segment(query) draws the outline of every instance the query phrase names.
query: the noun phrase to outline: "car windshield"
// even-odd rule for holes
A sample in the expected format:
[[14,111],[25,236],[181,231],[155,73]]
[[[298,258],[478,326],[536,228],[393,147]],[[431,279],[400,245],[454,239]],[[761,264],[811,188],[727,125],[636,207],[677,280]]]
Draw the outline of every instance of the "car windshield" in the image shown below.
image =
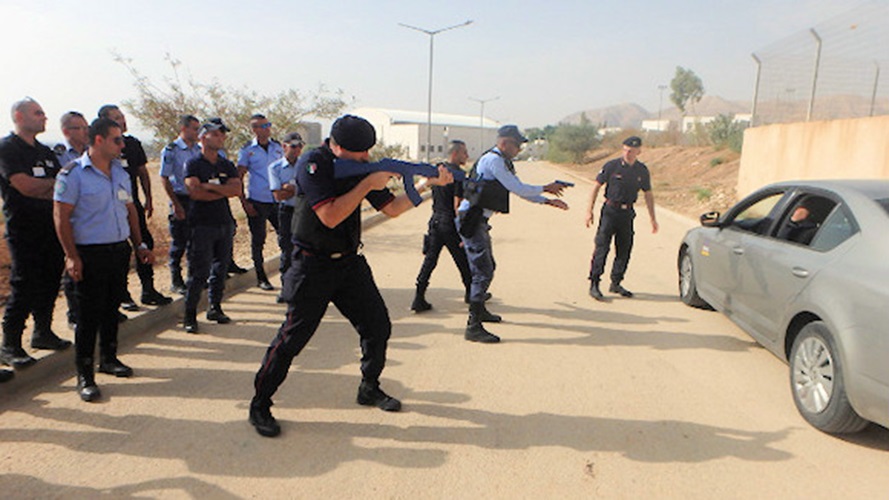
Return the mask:
[[879,199],[875,200],[887,213],[888,216],[889,214],[889,198],[882,198],[884,199]]

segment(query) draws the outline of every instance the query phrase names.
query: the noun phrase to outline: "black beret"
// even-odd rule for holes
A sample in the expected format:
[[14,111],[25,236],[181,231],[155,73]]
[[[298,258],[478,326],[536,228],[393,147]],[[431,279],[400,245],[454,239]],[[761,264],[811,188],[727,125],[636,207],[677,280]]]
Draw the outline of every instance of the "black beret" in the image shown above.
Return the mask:
[[631,136],[629,137],[623,141],[623,145],[630,147],[641,147],[642,143],[642,139],[636,136]]
[[336,120],[331,127],[331,136],[337,144],[348,151],[357,152],[362,152],[370,149],[376,144],[376,134],[373,125],[365,119],[354,115],[344,115]]
[[204,135],[206,132],[214,130],[220,130],[223,132],[229,132],[230,130],[219,117],[209,118],[205,123],[203,123],[199,129],[199,137]]

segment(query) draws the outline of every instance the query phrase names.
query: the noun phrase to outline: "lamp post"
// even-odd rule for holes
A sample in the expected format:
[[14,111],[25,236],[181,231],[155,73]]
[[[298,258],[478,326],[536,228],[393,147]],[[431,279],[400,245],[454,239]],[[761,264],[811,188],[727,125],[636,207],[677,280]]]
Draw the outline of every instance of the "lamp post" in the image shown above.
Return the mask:
[[433,71],[433,56],[434,36],[442,32],[466,26],[472,23],[472,20],[468,20],[463,23],[435,30],[429,30],[401,23],[397,23],[403,27],[421,32],[429,36],[429,70],[427,116],[427,130],[426,157],[427,163],[430,158],[431,136],[432,93]]
[[658,88],[660,92],[659,104],[658,119],[658,131],[663,131],[662,128],[661,116],[662,112],[663,93],[667,86],[668,85],[660,84]]
[[499,96],[492,98],[484,99],[469,97],[470,100],[480,103],[480,119],[479,142],[479,154],[480,156],[484,146],[483,143],[484,141],[483,136],[484,124],[484,120],[485,112],[484,114],[485,103],[493,101],[499,99]]

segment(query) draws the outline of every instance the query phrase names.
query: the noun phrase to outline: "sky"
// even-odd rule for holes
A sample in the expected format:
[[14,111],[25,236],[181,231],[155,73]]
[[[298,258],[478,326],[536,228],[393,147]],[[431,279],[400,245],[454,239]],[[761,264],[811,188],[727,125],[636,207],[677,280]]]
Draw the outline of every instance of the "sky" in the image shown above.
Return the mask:
[[[865,3],[859,0],[575,0],[526,1],[329,0],[325,2],[263,1],[100,1],[0,0],[0,46],[7,47],[0,79],[0,108],[28,95],[40,102],[50,118],[44,139],[60,137],[57,117],[71,108],[92,118],[100,105],[136,97],[132,75],[111,56],[115,51],[128,59],[142,73],[158,83],[172,74],[164,56],[169,53],[198,81],[218,79],[221,83],[273,94],[289,88],[310,91],[322,85],[343,91],[352,108],[371,107],[426,111],[430,36],[398,25],[402,23],[432,31],[472,20],[472,24],[434,36],[433,111],[478,116],[481,104],[469,98],[494,99],[485,105],[485,117],[526,128],[555,124],[570,113],[633,101],[654,113],[660,104],[658,85],[668,85],[678,65],[693,70],[702,80],[707,94],[734,100],[751,101],[756,69],[750,53]],[[0,113],[0,129],[12,130],[9,112]],[[138,136],[150,135],[140,123],[130,123],[131,132]]]

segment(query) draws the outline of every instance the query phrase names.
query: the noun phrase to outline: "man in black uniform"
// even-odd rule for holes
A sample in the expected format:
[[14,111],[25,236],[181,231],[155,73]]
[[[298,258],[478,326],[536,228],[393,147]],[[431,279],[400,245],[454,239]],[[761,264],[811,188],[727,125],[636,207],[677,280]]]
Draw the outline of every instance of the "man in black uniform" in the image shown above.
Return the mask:
[[[432,191],[433,204],[431,217],[428,224],[428,232],[425,236],[423,247],[424,259],[416,281],[416,292],[410,309],[418,313],[429,310],[433,307],[425,300],[425,294],[432,272],[436,268],[442,248],[447,247],[460,273],[465,292],[464,299],[468,304],[472,277],[468,261],[455,225],[456,207],[463,198],[462,183],[453,183],[443,186],[433,186]],[[453,172],[458,172],[469,158],[465,141],[455,140],[450,142],[449,153],[449,161],[442,164]]]
[[[151,218],[153,211],[153,204],[150,179],[146,166],[147,158],[140,141],[131,135],[124,135],[124,147],[121,157],[122,165],[130,176],[132,184],[132,195],[138,218],[142,241],[153,251],[154,241],[147,225],[147,218]],[[146,305],[166,305],[172,302],[171,298],[163,295],[155,289],[153,265],[136,260],[136,270],[142,286],[141,302]],[[101,107],[98,113],[98,118],[108,118],[118,123],[123,133],[127,132],[126,117],[117,105],[108,104]],[[139,310],[127,291],[123,304],[124,308],[128,310]],[[140,182],[146,200],[144,206],[140,201],[138,193],[138,186]]]
[[[280,426],[271,414],[272,397],[286,377],[293,359],[304,348],[315,332],[331,301],[348,319],[360,335],[362,380],[357,393],[357,404],[377,407],[385,411],[399,411],[402,403],[380,389],[379,378],[385,364],[387,344],[391,331],[391,324],[386,306],[375,283],[366,259],[359,254],[361,230],[360,204],[365,198],[378,210],[393,218],[413,206],[407,195],[396,197],[385,187],[392,173],[378,172],[362,177],[334,179],[334,159],[339,158],[368,162],[368,151],[376,142],[374,127],[363,118],[345,114],[333,123],[329,140],[325,144],[299,158],[296,175],[297,193],[293,218],[294,251],[292,264],[283,280],[283,294],[289,304],[286,319],[268,348],[254,382],[255,394],[250,405],[249,420],[260,435],[271,437],[280,434]],[[439,167],[439,177],[429,180],[429,185],[444,185],[454,180],[446,167]]]
[[187,252],[188,270],[184,325],[187,333],[198,333],[196,309],[205,284],[208,283],[208,300],[210,305],[206,316],[208,320],[223,324],[231,321],[221,308],[226,274],[231,257],[234,231],[234,219],[230,211],[229,198],[238,196],[241,192],[241,183],[237,169],[233,163],[220,154],[224,146],[226,134],[229,130],[220,118],[211,118],[199,128],[201,155],[188,161],[185,168],[185,182],[191,201],[186,218],[191,231]]
[[613,236],[615,243],[616,255],[612,266],[610,292],[626,297],[632,297],[633,293],[620,285],[626,272],[633,244],[634,231],[633,224],[635,213],[633,206],[637,199],[639,189],[643,192],[652,227],[652,232],[657,233],[659,227],[655,216],[655,207],[648,168],[637,160],[642,142],[639,137],[633,136],[624,140],[622,157],[607,162],[597,176],[591,195],[585,227],[591,227],[594,220],[593,210],[599,190],[606,184],[605,199],[601,209],[600,219],[595,239],[595,248],[592,258],[589,278],[591,282],[589,294],[598,301],[605,301],[599,286],[601,276],[604,272],[605,263]]
[[3,341],[0,350],[0,362],[18,368],[28,367],[36,361],[22,348],[22,338],[27,316],[34,314],[34,330],[31,342],[32,348],[60,350],[70,346],[71,342],[59,338],[51,329],[52,316],[64,264],[64,254],[56,236],[53,221],[53,186],[60,167],[55,155],[51,149],[37,141],[36,136],[45,130],[46,116],[40,104],[29,97],[14,103],[11,112],[16,131],[0,141],[0,189],[4,202],[3,210],[6,221],[6,237],[12,261],[10,280],[11,292],[2,321]]

